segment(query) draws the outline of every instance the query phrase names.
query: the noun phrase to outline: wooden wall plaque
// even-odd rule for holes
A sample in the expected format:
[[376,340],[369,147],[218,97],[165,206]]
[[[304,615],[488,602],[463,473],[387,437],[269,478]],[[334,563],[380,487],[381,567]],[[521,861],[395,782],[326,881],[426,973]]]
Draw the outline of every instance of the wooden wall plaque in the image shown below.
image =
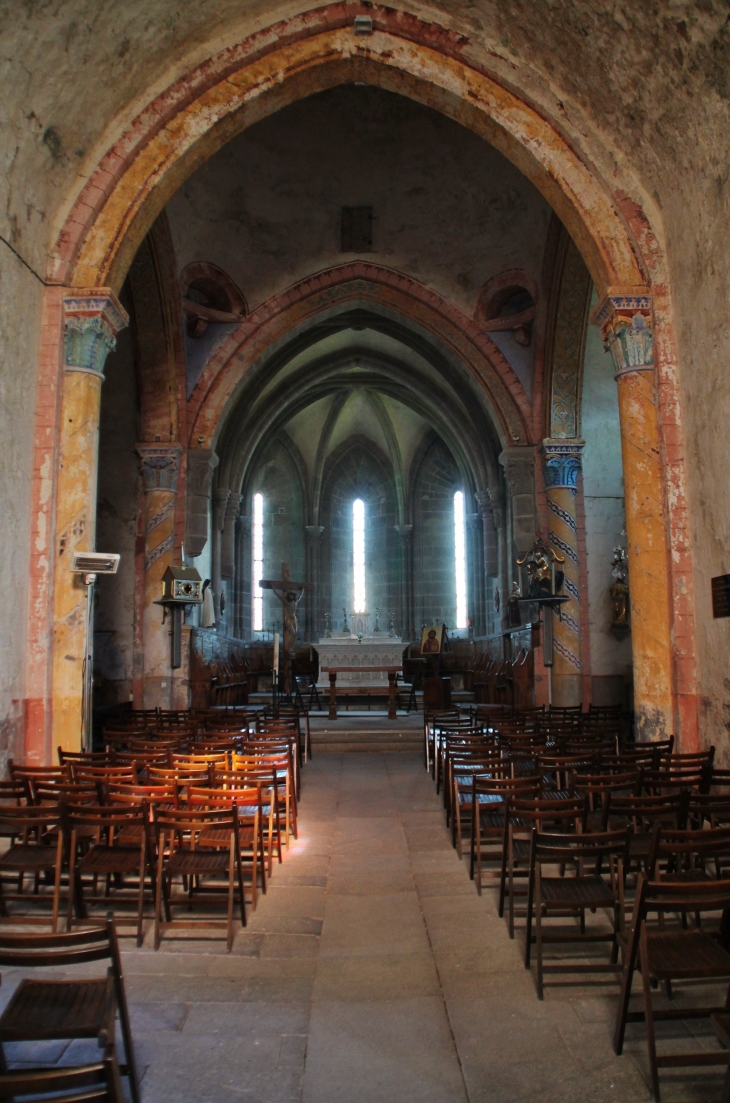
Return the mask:
[[730,617],[730,573],[712,578],[711,580],[713,615],[714,618]]

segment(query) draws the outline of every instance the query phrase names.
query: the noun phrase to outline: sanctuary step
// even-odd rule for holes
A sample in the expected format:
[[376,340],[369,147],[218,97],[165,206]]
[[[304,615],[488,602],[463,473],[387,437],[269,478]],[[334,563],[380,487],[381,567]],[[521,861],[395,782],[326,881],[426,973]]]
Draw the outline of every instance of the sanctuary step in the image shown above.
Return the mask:
[[350,714],[333,722],[310,713],[312,747],[314,757],[319,753],[368,752],[389,753],[400,752],[421,753],[423,745],[423,719],[421,714],[402,715],[392,720],[363,712]]

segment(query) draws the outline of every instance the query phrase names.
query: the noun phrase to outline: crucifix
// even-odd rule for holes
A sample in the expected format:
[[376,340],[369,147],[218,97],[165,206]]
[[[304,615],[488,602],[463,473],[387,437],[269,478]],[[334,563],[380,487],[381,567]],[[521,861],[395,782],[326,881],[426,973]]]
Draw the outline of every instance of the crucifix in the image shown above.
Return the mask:
[[295,644],[298,627],[297,606],[305,590],[313,590],[312,584],[305,582],[293,582],[290,578],[289,563],[282,563],[281,580],[261,580],[259,584],[261,589],[270,589],[281,602],[283,615],[283,655],[282,684],[285,693],[291,694],[291,668],[295,653]]

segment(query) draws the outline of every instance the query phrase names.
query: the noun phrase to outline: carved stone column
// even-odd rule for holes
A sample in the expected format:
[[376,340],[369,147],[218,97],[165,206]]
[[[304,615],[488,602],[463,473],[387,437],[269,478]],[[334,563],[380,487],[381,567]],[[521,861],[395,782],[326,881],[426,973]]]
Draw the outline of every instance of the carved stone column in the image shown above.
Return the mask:
[[226,506],[221,543],[221,578],[226,581],[232,580],[235,575],[235,522],[239,514],[242,496],[231,491]]
[[304,618],[305,638],[311,643],[315,643],[324,630],[320,623],[321,611],[320,582],[321,550],[324,527],[317,525],[305,526],[306,551],[305,580],[312,583],[312,589],[305,592],[304,599],[305,603]]
[[221,610],[221,596],[223,592],[223,585],[221,568],[222,550],[222,535],[225,524],[228,501],[231,493],[229,488],[217,488],[213,493],[212,528],[211,567],[214,609],[216,617],[216,627],[223,632],[222,620],[225,612]]
[[[501,560],[499,544],[500,536],[496,520],[501,514],[497,492],[487,490],[475,494],[481,519],[484,573],[484,634],[490,634],[501,627],[501,611],[503,600],[500,567]],[[495,610],[494,599],[494,591],[496,587],[500,600],[500,611]]]
[[480,512],[475,512],[466,515],[469,537],[469,542],[467,556],[467,572],[470,582],[467,595],[468,616],[472,623],[474,635],[481,635],[485,634],[484,621],[485,592],[486,580],[484,565],[483,542],[483,524]]
[[236,519],[235,532],[235,558],[236,562],[234,586],[234,604],[235,610],[234,633],[237,638],[246,640],[250,635],[250,601],[251,579],[251,516],[239,514]]
[[400,634],[405,643],[414,640],[413,610],[414,606],[413,583],[413,524],[400,524],[395,526],[395,531],[400,544]]
[[[494,611],[494,631],[500,631],[505,623],[506,615],[506,605],[509,594],[509,563],[505,505],[503,496],[491,489],[488,493],[493,527],[496,538],[496,570],[497,588],[500,596],[499,609]],[[494,608],[494,599],[492,594],[490,607]]]
[[95,537],[100,396],[106,357],[116,346],[116,334],[128,324],[128,317],[113,293],[107,288],[77,290],[64,296],[64,373],[61,406],[57,491],[53,610],[52,699],[52,728],[53,748],[60,746],[68,750],[80,750],[82,734],[82,704],[85,662],[91,663],[92,624],[87,634],[89,590],[70,569],[75,551],[95,551]]
[[635,710],[638,740],[659,739],[675,733],[676,677],[674,672],[668,538],[665,519],[661,454],[662,450],[655,384],[652,331],[652,304],[649,294],[623,294],[611,291],[593,312],[592,321],[600,327],[604,342],[612,354],[618,387],[632,611],[632,636]]
[[564,593],[571,599],[560,607],[560,614],[552,614],[546,608],[544,616],[553,615],[553,647],[552,704],[563,707],[582,704],[582,680],[580,587],[577,526],[575,498],[584,442],[572,440],[548,440],[543,441],[542,451],[549,518],[548,541],[555,551],[566,558],[562,567],[565,576]]
[[154,604],[162,595],[162,577],[167,567],[174,564],[175,510],[182,446],[177,443],[145,443],[137,444],[144,495],[144,519],[145,541],[143,635],[144,649],[143,708],[172,707],[173,681],[170,658],[170,621],[162,622],[163,613],[161,607]]
[[208,521],[210,510],[211,487],[214,471],[219,461],[214,451],[200,449],[189,449],[187,455],[187,495],[185,548],[187,557],[198,557],[202,552],[208,539]]

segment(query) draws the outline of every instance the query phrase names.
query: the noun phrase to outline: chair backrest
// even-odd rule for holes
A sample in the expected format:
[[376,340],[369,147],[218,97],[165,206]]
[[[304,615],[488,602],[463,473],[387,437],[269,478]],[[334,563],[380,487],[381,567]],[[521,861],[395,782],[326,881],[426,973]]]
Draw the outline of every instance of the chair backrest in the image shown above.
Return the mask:
[[657,822],[668,823],[679,829],[685,828],[689,805],[689,794],[686,790],[678,793],[655,796],[626,796],[609,791],[604,802],[604,828],[608,825],[610,819],[617,816],[631,823],[635,831],[646,831]]
[[561,865],[574,862],[595,861],[599,867],[603,859],[615,855],[623,859],[625,869],[628,865],[631,830],[628,828],[615,831],[584,833],[547,833],[534,829],[533,844],[535,861],[539,863],[556,863]]
[[[162,808],[153,808],[152,827],[158,838],[169,835],[171,840],[179,846],[186,845],[193,849],[200,834],[210,830],[228,830],[238,846],[237,834],[238,830],[238,817],[236,803],[226,801],[224,808],[193,810],[189,809],[173,810]],[[187,836],[187,843],[182,842]]]
[[49,767],[40,767],[26,766],[22,764],[16,764],[12,759],[8,759],[8,768],[10,779],[14,781],[24,781],[33,778],[50,781],[57,780],[71,780],[70,766]]
[[662,861],[666,863],[669,872],[679,872],[700,869],[704,871],[706,862],[714,862],[719,879],[721,869],[726,869],[730,860],[730,827],[676,830],[657,823],[654,833],[651,852],[647,867],[654,880],[662,880],[660,869]]
[[534,825],[539,831],[544,831],[547,825],[554,827],[562,825],[563,829],[577,830],[578,826],[585,828],[588,808],[586,797],[575,797],[563,799],[554,799],[536,798],[526,799],[520,793],[510,798],[507,813],[512,826],[531,830]]
[[684,914],[691,913],[700,914],[704,911],[723,912],[730,910],[730,879],[704,881],[700,880],[684,881],[674,880],[660,881],[650,880],[641,872],[637,886],[632,923],[633,930],[637,935],[641,923],[645,920],[650,912],[659,914],[676,913]]
[[243,786],[227,789],[189,787],[187,809],[191,811],[202,810],[216,810],[230,808],[232,804],[237,807],[239,821],[244,817],[252,814],[252,808],[261,815],[262,795],[260,786]]
[[62,821],[62,807],[58,804],[45,804],[41,806],[30,805],[24,806],[0,805],[0,834],[29,835],[43,830],[49,831],[59,827]]
[[59,764],[62,766],[72,763],[82,763],[90,766],[95,765],[111,765],[109,752],[70,752],[59,746],[57,749]]
[[102,806],[70,805],[66,806],[65,813],[68,828],[72,833],[80,827],[94,827],[100,831],[115,832],[133,824],[145,824],[147,817],[147,806],[145,802],[137,800],[136,802]]
[[21,968],[71,966],[93,961],[110,959],[120,966],[118,947],[114,923],[109,920],[105,923],[81,930],[58,934],[16,934],[0,933],[0,966]]

